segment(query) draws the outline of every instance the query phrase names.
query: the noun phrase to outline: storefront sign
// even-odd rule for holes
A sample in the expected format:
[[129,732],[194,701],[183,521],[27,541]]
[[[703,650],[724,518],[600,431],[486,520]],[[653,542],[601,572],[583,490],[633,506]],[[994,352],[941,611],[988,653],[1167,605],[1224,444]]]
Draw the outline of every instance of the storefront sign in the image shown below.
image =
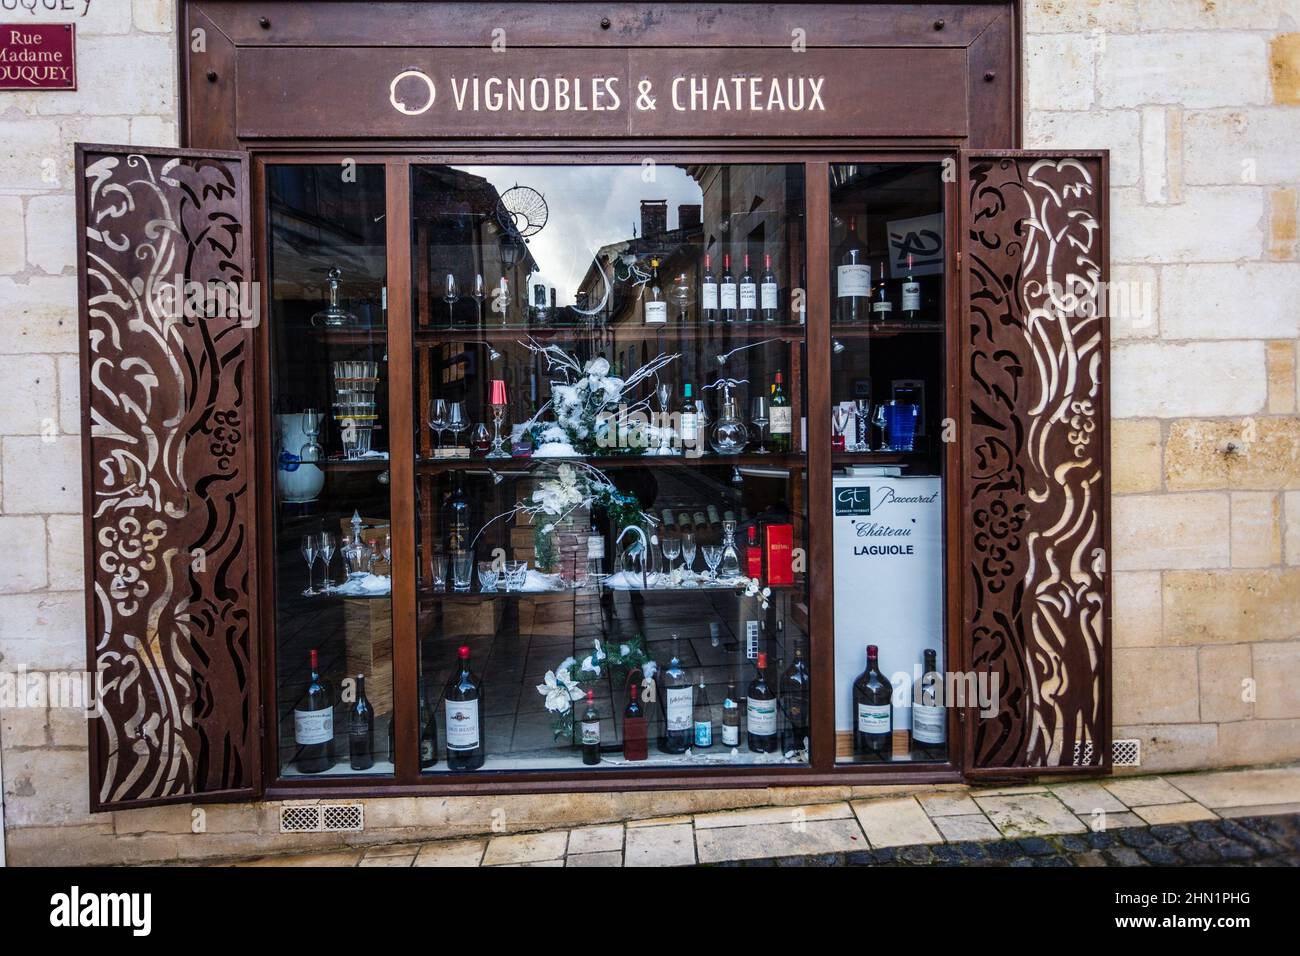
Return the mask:
[[76,90],[75,50],[75,26],[68,24],[11,24],[0,24],[0,90]]
[[[939,136],[964,135],[968,125],[964,98],[950,93],[964,83],[966,65],[962,51],[950,49],[817,50],[800,53],[788,50],[648,49],[644,48],[571,51],[514,48],[497,54],[480,49],[316,49],[254,47],[239,50],[238,127],[243,137],[313,136],[327,126],[332,136],[532,136],[766,135],[781,136],[925,134]],[[309,74],[316,78],[312,84],[287,83],[284,78]],[[921,76],[924,80],[901,86],[894,81],[901,75]],[[897,128],[900,115],[914,121],[906,131]]]

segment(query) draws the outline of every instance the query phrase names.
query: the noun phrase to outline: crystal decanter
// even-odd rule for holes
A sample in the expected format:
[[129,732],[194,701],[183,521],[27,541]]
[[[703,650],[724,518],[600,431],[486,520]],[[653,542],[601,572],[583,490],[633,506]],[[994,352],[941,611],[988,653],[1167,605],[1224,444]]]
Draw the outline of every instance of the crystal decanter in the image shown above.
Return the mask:
[[710,443],[715,452],[721,455],[736,455],[744,451],[748,440],[747,428],[737,414],[735,402],[731,392],[731,383],[728,381],[723,383],[723,399],[721,412],[709,431]]

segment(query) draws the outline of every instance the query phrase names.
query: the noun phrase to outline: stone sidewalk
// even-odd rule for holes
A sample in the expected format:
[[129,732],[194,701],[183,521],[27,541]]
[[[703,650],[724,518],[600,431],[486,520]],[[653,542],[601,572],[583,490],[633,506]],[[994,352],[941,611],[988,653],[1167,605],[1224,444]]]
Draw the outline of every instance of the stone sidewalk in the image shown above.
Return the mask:
[[1099,781],[948,790],[802,806],[767,807],[510,835],[357,848],[302,855],[265,857],[233,864],[260,866],[656,866],[792,863],[838,864],[1169,865],[1220,862],[1300,863],[1300,766],[1159,776],[1109,778]]

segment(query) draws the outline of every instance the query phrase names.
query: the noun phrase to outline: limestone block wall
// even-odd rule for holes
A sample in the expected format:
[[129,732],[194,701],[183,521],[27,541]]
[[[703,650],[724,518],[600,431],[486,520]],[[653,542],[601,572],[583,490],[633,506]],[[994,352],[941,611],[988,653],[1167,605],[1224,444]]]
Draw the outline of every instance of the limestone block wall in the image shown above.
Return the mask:
[[[1025,141],[1029,147],[1109,147],[1112,151],[1112,246],[1115,278],[1140,304],[1113,320],[1115,734],[1143,740],[1144,769],[1185,769],[1300,759],[1300,421],[1296,413],[1300,294],[1296,208],[1300,181],[1300,0],[1027,0],[1023,9]],[[91,0],[86,15],[41,13],[40,20],[76,19],[80,89],[73,93],[0,93],[0,503],[0,538],[8,545],[0,585],[0,672],[80,670],[84,665],[72,144],[77,141],[171,146],[177,139],[174,0]],[[0,708],[0,756],[6,853],[10,864],[165,860],[338,844],[345,836],[280,836],[275,804],[131,811],[92,816],[87,811],[85,723],[63,707]],[[860,788],[367,801],[366,841],[556,825],[861,795]]]
[[1286,0],[1032,0],[1025,6],[1025,144],[1030,147],[1108,146],[1112,151],[1111,239],[1114,276],[1142,306],[1112,320],[1115,736],[1142,739],[1144,768],[1169,769],[1281,761],[1300,757],[1300,420],[1297,416],[1297,350],[1300,334],[1300,265],[1297,261],[1297,191],[1300,186],[1300,1]]

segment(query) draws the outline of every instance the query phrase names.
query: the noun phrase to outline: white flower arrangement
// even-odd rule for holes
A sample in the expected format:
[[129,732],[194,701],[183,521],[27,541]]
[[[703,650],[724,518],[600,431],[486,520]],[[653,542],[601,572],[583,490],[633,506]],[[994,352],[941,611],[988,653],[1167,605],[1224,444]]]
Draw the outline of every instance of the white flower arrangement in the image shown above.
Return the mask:
[[[628,401],[638,388],[657,378],[658,372],[679,358],[679,354],[661,355],[638,369],[626,379],[611,375],[611,364],[602,356],[583,362],[557,345],[545,346],[530,337],[519,344],[545,359],[548,373],[563,375],[562,380],[552,382],[551,397],[524,426],[533,434],[535,444],[534,457],[571,457],[594,454],[618,446],[618,437],[629,429],[629,422],[641,420],[650,403],[648,396]],[[549,410],[554,413],[554,421],[544,421],[541,416]]]
[[555,669],[546,671],[543,684],[536,685],[539,693],[543,696],[545,709],[553,715],[553,729],[555,737],[572,736],[575,712],[574,703],[586,697],[587,688],[583,685],[592,683],[601,676],[607,656],[599,639],[595,639],[592,653],[584,658],[580,664],[572,655],[559,663]]
[[744,597],[754,597],[760,600],[762,609],[767,610],[770,605],[771,589],[761,585],[761,582],[756,579],[742,576],[735,581],[736,590]]

